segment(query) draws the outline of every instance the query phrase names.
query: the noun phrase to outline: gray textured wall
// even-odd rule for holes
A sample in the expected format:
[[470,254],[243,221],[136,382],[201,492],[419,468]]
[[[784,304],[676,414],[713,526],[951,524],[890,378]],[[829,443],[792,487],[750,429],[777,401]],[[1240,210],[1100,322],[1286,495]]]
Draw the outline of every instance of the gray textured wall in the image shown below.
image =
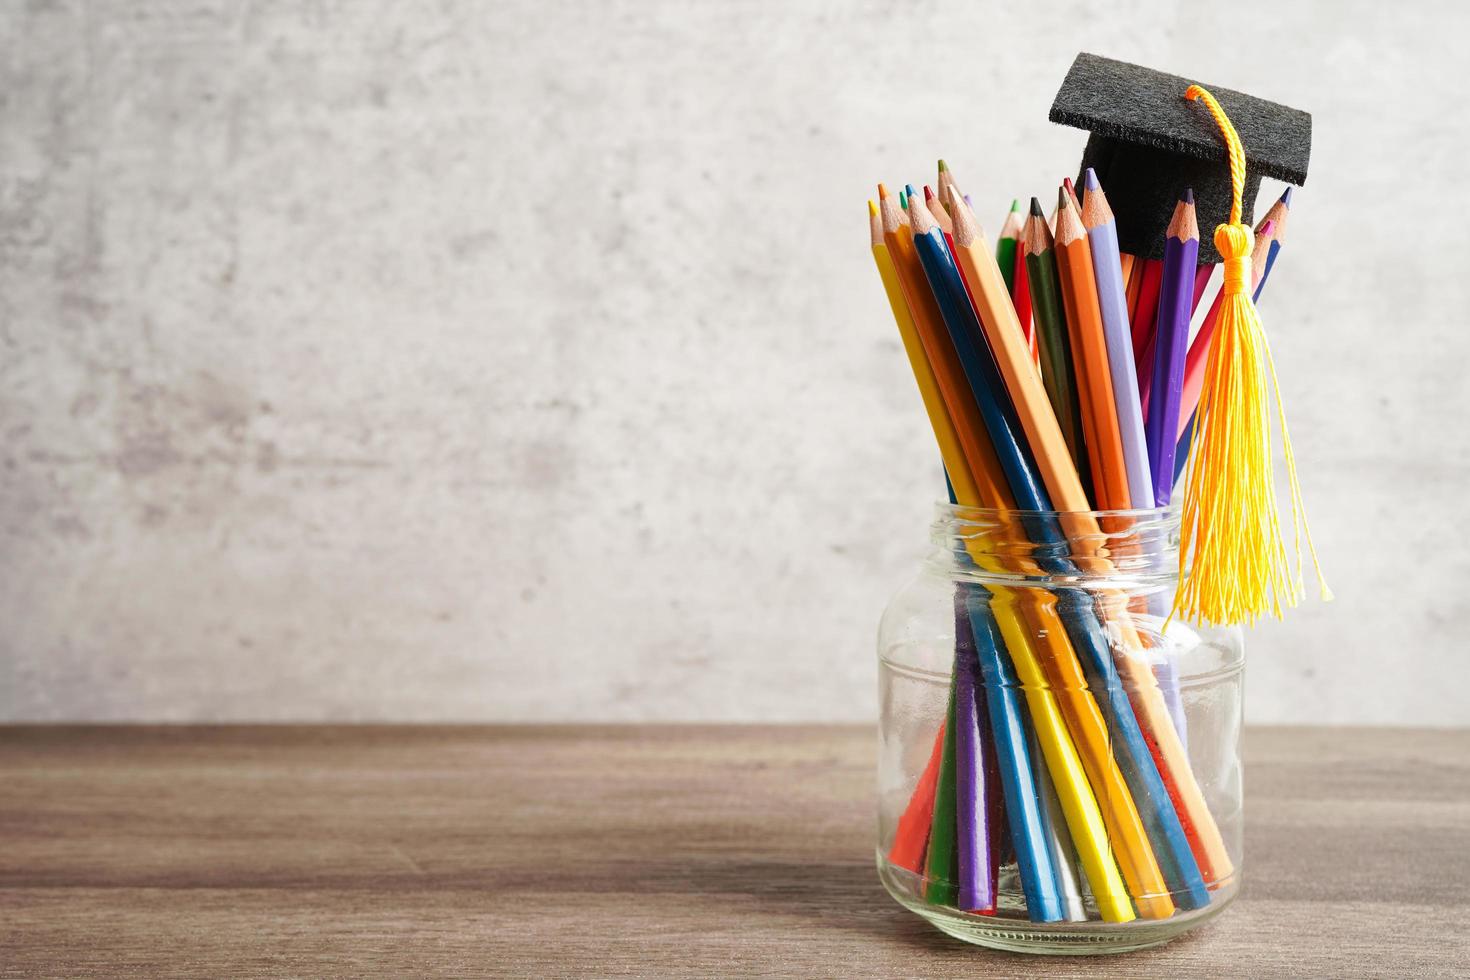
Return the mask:
[[[1464,194],[1427,206],[1442,188],[1462,188],[1469,147],[1460,81],[1470,18],[1462,4],[1083,3],[780,4],[652,2],[148,2],[0,3],[0,717],[8,719],[862,719],[874,711],[872,634],[881,604],[916,560],[939,477],[922,413],[866,249],[863,204],[875,179],[921,181],[944,154],[994,225],[1012,195],[1043,192],[1075,165],[1082,137],[1044,121],[1051,94],[1082,47],[1255,92],[1315,113],[1313,165],[1265,311],[1285,385],[1314,526],[1340,600],[1254,633],[1248,714],[1256,721],[1470,723],[1462,677],[1470,551],[1454,531],[1467,475]],[[1416,258],[1405,225],[1425,217]]]

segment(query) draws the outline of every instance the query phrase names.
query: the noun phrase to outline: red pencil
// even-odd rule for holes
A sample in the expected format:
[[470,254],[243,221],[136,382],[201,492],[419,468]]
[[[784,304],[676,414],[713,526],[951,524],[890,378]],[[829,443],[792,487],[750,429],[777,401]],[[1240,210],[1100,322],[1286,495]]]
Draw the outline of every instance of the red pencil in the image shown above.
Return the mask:
[[1033,360],[1039,364],[1038,344],[1032,315],[1029,282],[1024,252],[1019,246],[1016,250],[1012,292],[1012,300],[1026,340],[1031,352]]
[[921,875],[935,801],[944,740],[945,726],[941,723],[937,732],[933,749],[907,806],[899,820],[894,840],[888,854],[889,862]]
[[1154,329],[1163,270],[1162,259],[1140,259],[1135,262],[1135,270],[1141,265],[1139,292],[1131,323],[1135,362],[1144,356],[1149,347]]

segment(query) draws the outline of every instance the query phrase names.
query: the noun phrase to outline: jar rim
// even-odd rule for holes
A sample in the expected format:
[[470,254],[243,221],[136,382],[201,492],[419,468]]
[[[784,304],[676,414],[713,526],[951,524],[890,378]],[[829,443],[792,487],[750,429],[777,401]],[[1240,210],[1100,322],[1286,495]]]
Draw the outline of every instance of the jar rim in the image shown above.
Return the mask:
[[940,517],[948,515],[968,521],[988,519],[1008,521],[1020,518],[1120,518],[1142,521],[1178,522],[1180,516],[1180,508],[1176,503],[1160,508],[1147,508],[1067,511],[1063,510],[1037,510],[996,508],[962,505],[944,501],[936,501],[933,508]]

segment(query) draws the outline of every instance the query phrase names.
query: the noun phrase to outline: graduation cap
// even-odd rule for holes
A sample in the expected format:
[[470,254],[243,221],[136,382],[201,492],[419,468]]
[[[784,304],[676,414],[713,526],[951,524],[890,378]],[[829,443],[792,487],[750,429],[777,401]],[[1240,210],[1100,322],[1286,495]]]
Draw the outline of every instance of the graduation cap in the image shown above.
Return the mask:
[[[1090,131],[1079,172],[1095,169],[1115,215],[1121,251],[1161,259],[1166,227],[1185,188],[1193,188],[1202,235],[1199,250],[1200,263],[1220,262],[1209,230],[1228,219],[1232,197],[1228,156],[1218,128],[1207,112],[1183,97],[1192,80],[1083,52],[1077,56],[1050,109],[1050,121]],[[1300,187],[1305,183],[1310,153],[1311,117],[1308,113],[1202,82],[1215,96],[1237,129],[1246,158],[1247,174],[1242,201],[1242,220],[1249,224],[1261,177],[1266,175]]]

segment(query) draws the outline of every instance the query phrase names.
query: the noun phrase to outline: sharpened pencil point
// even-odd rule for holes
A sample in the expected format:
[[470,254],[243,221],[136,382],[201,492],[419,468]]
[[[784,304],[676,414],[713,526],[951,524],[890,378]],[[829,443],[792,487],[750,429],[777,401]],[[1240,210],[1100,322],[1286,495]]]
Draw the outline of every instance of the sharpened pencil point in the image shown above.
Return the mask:
[[1289,208],[1291,204],[1291,200],[1293,192],[1293,187],[1287,186],[1285,190],[1279,199],[1280,203],[1281,203]]
[[924,199],[926,203],[934,200],[935,196],[930,186],[925,184],[923,188]]
[[1070,206],[1071,200],[1068,190],[1065,184],[1058,190],[1058,209],[1065,210]]
[[911,200],[913,198],[918,194],[912,184],[905,185],[904,191]]
[[1094,168],[1088,167],[1085,172],[1084,179],[1084,186],[1086,190],[1091,191],[1099,189],[1100,185],[1096,174]]
[[945,160],[941,158],[938,161],[938,169],[940,172],[944,172],[948,170],[948,168]]
[[[1021,211],[1021,204],[1019,199],[1013,199],[1010,210],[1012,212],[1017,212]],[[967,201],[968,204],[968,198]]]
[[1191,205],[1195,204],[1195,198],[1193,188],[1186,187],[1180,199],[1184,203]]
[[901,190],[899,193],[899,202],[901,209],[906,210],[908,209],[908,197],[906,192]]
[[1030,205],[1030,214],[1039,218],[1045,219],[1045,213],[1040,203],[1038,198],[1033,196]]
[[888,199],[889,193],[886,187],[883,183],[879,183],[877,187],[880,200]]
[[970,194],[964,194],[963,199],[966,205],[973,207]]
[[877,216],[879,212],[878,204],[870,199],[867,201],[870,217]]

